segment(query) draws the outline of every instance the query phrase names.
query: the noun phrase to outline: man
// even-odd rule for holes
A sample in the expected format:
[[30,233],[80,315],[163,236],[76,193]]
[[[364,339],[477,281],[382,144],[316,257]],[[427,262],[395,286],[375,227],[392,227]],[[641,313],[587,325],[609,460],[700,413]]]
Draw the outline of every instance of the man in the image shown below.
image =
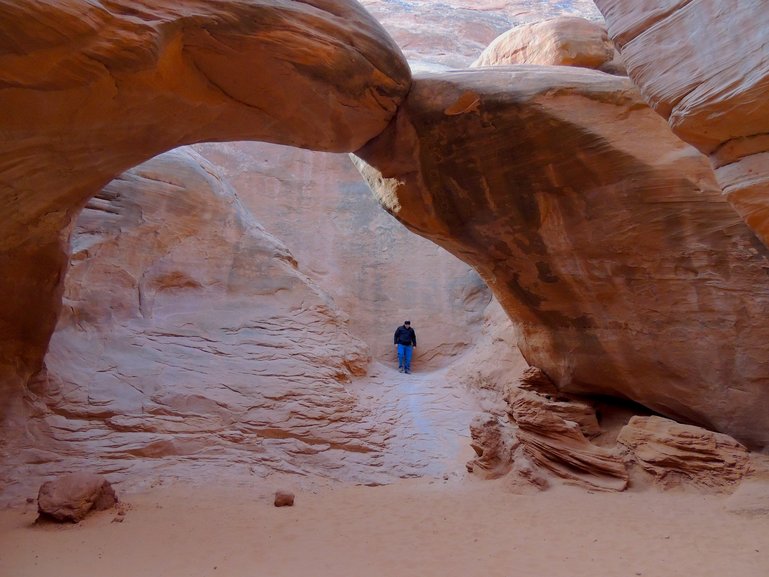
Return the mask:
[[415,332],[411,327],[410,320],[405,320],[403,325],[397,328],[394,335],[394,344],[396,345],[399,364],[399,371],[409,374],[413,348],[417,346]]

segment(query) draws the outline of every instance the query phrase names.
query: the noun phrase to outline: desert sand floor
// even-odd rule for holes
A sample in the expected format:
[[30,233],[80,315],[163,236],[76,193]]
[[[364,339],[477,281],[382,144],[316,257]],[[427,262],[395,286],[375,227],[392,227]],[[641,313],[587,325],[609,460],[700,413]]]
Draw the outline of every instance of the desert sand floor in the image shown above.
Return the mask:
[[[36,504],[15,500],[16,506],[0,510],[0,577],[362,577],[684,577],[767,577],[769,573],[769,482],[755,485],[746,495],[750,513],[735,513],[735,498],[636,489],[621,494],[595,493],[572,487],[556,487],[542,493],[519,494],[507,480],[483,481],[467,474],[462,464],[472,456],[466,427],[471,417],[463,391],[449,391],[435,375],[404,375],[380,370],[374,401],[389,408],[385,418],[401,424],[391,440],[392,452],[381,466],[401,475],[422,472],[424,478],[395,480],[391,485],[370,486],[290,475],[240,478],[227,476],[226,467],[194,486],[182,480],[154,482],[154,486],[127,483],[117,486],[125,516],[112,511],[98,512],[78,525],[35,525]],[[274,508],[273,491],[284,488],[297,493],[294,508]]]
[[725,497],[643,491],[619,494],[591,493],[566,486],[531,496],[511,493],[502,481],[480,481],[456,475],[446,480],[410,480],[379,487],[330,484],[298,489],[294,508],[275,508],[272,503],[273,480],[260,480],[258,486],[193,487],[176,484],[128,496],[124,522],[114,523],[115,511],[100,512],[78,525],[34,525],[35,507],[0,511],[0,574],[4,577],[72,576],[153,577],[325,576],[344,577],[622,577],[642,575],[656,577],[766,577],[769,573],[769,514],[745,516],[724,510]]

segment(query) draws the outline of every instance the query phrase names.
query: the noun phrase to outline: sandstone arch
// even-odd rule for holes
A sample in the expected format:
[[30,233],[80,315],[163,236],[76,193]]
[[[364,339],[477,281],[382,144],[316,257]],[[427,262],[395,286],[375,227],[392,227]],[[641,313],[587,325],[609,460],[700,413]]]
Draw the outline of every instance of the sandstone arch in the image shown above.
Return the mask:
[[585,69],[522,65],[513,67],[480,68],[418,78],[389,128],[359,151],[360,168],[386,208],[415,232],[432,239],[476,268],[520,328],[519,346],[528,362],[543,369],[564,391],[624,396],[667,415],[729,433],[755,448],[769,444],[769,417],[764,408],[769,400],[769,328],[764,317],[769,298],[765,280],[769,254],[723,198],[705,157],[670,133],[628,80]]
[[353,151],[381,131],[410,86],[410,71],[400,51],[375,20],[353,0],[202,1],[197,0],[138,2],[68,0],[54,3],[32,2],[2,4],[0,17],[0,200],[14,211],[2,222],[0,273],[0,387],[2,394],[24,382],[38,367],[57,317],[70,223],[84,204],[117,174],[161,152],[185,144],[209,140],[255,139],[326,151]]

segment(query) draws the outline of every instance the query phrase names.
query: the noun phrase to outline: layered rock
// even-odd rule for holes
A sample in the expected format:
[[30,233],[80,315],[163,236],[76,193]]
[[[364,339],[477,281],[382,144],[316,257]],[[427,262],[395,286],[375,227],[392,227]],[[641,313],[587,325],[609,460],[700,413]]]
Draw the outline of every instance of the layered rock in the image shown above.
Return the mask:
[[769,400],[769,326],[762,320],[769,298],[765,285],[767,253],[722,197],[705,158],[670,134],[664,122],[644,103],[629,80],[585,69],[520,65],[455,72],[416,79],[409,96],[386,131],[357,152],[361,170],[387,210],[414,231],[437,242],[476,268],[519,327],[519,345],[528,363],[541,367],[564,392],[610,394],[632,399],[666,415],[700,423],[731,434],[756,448],[768,444],[769,418],[763,408]]
[[[485,309],[492,299],[490,290],[469,266],[430,241],[413,234],[381,209],[347,155],[314,152],[256,142],[200,144],[193,147],[212,162],[237,191],[239,198],[265,228],[284,242],[301,265],[302,270],[333,297],[338,307],[347,314],[349,330],[367,343],[374,359],[397,365],[393,344],[393,331],[407,318],[412,321],[419,340],[415,361],[420,371],[441,369],[478,344],[483,337]],[[496,331],[510,331],[510,320],[495,314]],[[493,358],[482,367],[493,367]],[[503,353],[496,358],[508,358]]]
[[321,150],[351,151],[367,141],[385,126],[409,86],[409,69],[397,47],[373,18],[354,0],[200,2],[196,0],[145,3],[123,2],[98,3],[70,0],[54,3],[23,2],[3,5],[0,16],[5,32],[0,43],[0,107],[4,137],[0,143],[0,200],[14,210],[3,226],[0,268],[0,382],[2,398],[37,369],[56,320],[66,264],[68,232],[73,218],[90,197],[121,172],[163,151],[185,144],[208,140],[256,139]]
[[639,86],[648,103],[666,119],[676,134],[709,156],[724,194],[745,221],[765,243],[769,242],[769,111],[764,104],[769,91],[769,13],[760,2],[725,3],[714,0],[678,2],[615,0],[595,0],[607,21],[610,34],[620,49],[630,75]]
[[58,474],[88,465],[93,470],[112,473],[119,481],[132,472],[136,478],[164,468],[179,476],[200,480],[206,463],[262,475],[275,470],[355,477],[375,466],[385,447],[387,432],[371,409],[361,404],[350,379],[365,372],[369,353],[364,343],[352,336],[333,300],[298,270],[295,259],[282,243],[261,228],[209,163],[188,150],[164,154],[122,175],[89,203],[78,220],[73,239],[73,256],[66,283],[63,311],[45,360],[46,371],[29,386],[27,419],[20,428],[6,422],[2,434],[7,448],[0,475],[5,486],[36,476]]
[[526,455],[537,465],[549,471],[559,478],[568,482],[591,488],[610,491],[622,491],[628,486],[629,475],[621,457],[616,451],[598,446],[589,442],[582,432],[579,423],[564,418],[544,404],[538,394],[530,392],[520,392],[511,405],[511,416],[518,428],[516,435]]
[[474,67],[514,64],[531,64],[573,66],[596,69],[613,74],[627,75],[604,25],[578,17],[569,17],[563,16],[514,28],[496,38],[473,63]]
[[636,416],[621,430],[617,440],[628,449],[633,462],[654,477],[655,481],[666,487],[684,484],[727,491],[733,490],[749,471],[749,455],[745,447],[727,435],[716,433],[694,426],[682,424],[656,416],[646,417]]

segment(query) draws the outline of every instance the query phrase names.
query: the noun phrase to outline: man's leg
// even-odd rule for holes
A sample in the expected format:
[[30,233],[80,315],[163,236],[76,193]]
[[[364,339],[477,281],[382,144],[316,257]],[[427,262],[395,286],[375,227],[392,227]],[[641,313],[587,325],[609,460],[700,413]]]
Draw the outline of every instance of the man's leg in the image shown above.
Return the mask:
[[399,371],[403,372],[404,368],[405,346],[401,344],[397,344],[397,351],[399,366]]
[[413,350],[411,345],[405,345],[404,348],[404,370],[406,373],[410,373],[410,367],[412,354]]

